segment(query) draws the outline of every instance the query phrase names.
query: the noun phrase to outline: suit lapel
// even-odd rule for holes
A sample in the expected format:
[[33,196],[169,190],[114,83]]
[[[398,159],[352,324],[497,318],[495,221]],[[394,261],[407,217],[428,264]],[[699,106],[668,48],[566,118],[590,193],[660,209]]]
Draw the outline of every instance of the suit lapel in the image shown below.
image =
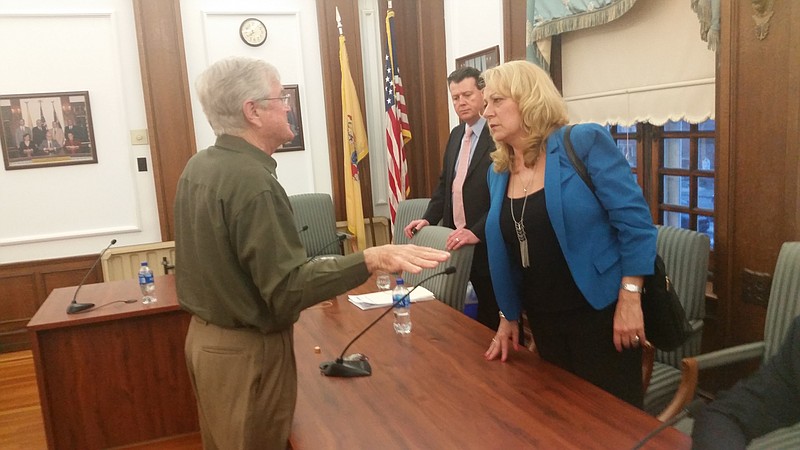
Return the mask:
[[446,177],[447,183],[451,188],[455,175],[455,166],[460,150],[461,142],[463,141],[464,133],[464,125],[460,125],[460,132],[457,139],[453,142],[450,142],[450,148],[447,149],[446,154],[446,158],[444,170],[446,171]]
[[559,238],[559,242],[565,242],[566,231],[563,216],[561,189],[561,170],[559,158],[559,153],[565,151],[561,148],[563,140],[557,138],[563,135],[563,128],[550,135],[547,140],[545,179],[546,205],[553,228],[556,234]]

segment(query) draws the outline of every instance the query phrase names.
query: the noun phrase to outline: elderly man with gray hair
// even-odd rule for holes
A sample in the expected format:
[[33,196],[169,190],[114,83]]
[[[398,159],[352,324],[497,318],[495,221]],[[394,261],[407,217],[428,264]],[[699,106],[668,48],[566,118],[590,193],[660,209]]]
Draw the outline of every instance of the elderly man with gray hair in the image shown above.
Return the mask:
[[294,136],[287,120],[288,103],[275,68],[261,60],[237,57],[213,63],[197,80],[196,88],[203,110],[217,137],[215,144],[191,157],[178,183],[175,205],[176,239],[176,280],[180,305],[193,315],[185,343],[186,360],[197,399],[203,445],[207,449],[251,449],[286,448],[296,402],[297,380],[293,344],[293,326],[303,309],[364,283],[373,271],[418,273],[421,269],[434,267],[448,258],[448,253],[420,246],[380,246],[331,260],[309,262],[294,223],[288,197],[278,180],[273,152]]

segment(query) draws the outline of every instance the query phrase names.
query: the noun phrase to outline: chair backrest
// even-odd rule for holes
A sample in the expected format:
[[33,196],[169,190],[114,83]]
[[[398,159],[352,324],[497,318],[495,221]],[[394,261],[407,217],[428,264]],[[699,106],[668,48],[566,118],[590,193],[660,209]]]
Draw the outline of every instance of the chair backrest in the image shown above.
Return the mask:
[[410,240],[403,234],[403,229],[413,220],[422,218],[428,206],[430,198],[417,198],[415,199],[408,199],[398,203],[393,232],[393,243],[398,245],[403,244],[407,244]]
[[[288,196],[293,210],[295,223],[297,227],[301,241],[306,249],[307,256],[313,256],[337,254],[342,254],[342,248],[337,238],[337,229],[332,199],[328,193],[306,193]],[[305,226],[309,227],[305,231],[301,231]]]
[[778,349],[783,341],[794,318],[800,315],[800,242],[787,242],[782,245],[778,258],[773,276],[766,316],[764,335],[765,349],[762,362],[766,362]]
[[[455,274],[438,276],[426,282],[422,285],[432,292],[436,298],[457,310],[463,312],[467,286],[470,275],[474,246],[470,245],[465,245],[456,250],[451,251],[449,260],[441,264],[437,268],[424,270],[418,274],[403,273],[407,286],[416,285],[419,281],[431,275],[442,271],[449,266],[454,266],[456,270]],[[430,225],[421,229],[411,240],[412,244],[444,250],[448,236],[453,230],[449,228],[434,225]]]
[[670,278],[683,306],[693,330],[693,334],[684,345],[675,350],[668,352],[657,350],[655,357],[657,361],[679,367],[682,358],[699,354],[701,349],[702,329],[704,324],[705,308],[705,296],[708,273],[708,262],[710,250],[710,241],[707,235],[691,230],[668,226],[658,226],[657,249],[665,264],[666,271]]

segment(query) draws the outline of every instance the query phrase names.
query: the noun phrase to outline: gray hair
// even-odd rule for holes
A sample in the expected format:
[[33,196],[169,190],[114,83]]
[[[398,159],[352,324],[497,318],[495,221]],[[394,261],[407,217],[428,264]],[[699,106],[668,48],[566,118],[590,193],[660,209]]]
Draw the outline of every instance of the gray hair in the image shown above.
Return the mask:
[[251,99],[256,99],[270,95],[268,88],[275,82],[280,83],[280,77],[276,68],[262,60],[244,57],[231,57],[219,61],[207,68],[198,78],[195,85],[202,108],[216,136],[224,134],[239,135],[247,128],[247,123],[243,114],[242,106],[245,101]]

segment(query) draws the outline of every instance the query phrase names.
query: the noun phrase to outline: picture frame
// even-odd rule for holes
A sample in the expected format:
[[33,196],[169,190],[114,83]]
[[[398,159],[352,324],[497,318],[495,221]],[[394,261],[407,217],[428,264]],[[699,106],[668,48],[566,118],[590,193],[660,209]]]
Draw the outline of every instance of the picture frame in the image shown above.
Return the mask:
[[499,45],[463,56],[456,59],[456,69],[467,66],[472,67],[482,72],[490,68],[498,66],[500,63],[500,58]]
[[289,85],[283,85],[283,95],[289,95],[289,105],[290,109],[287,113],[289,124],[295,134],[295,136],[293,140],[284,144],[277,149],[277,152],[304,151],[305,147],[304,144],[303,127],[300,102],[299,87],[296,83]]
[[98,160],[88,91],[74,91],[70,92],[0,95],[0,143],[6,170],[12,170],[83,164],[96,164]]

